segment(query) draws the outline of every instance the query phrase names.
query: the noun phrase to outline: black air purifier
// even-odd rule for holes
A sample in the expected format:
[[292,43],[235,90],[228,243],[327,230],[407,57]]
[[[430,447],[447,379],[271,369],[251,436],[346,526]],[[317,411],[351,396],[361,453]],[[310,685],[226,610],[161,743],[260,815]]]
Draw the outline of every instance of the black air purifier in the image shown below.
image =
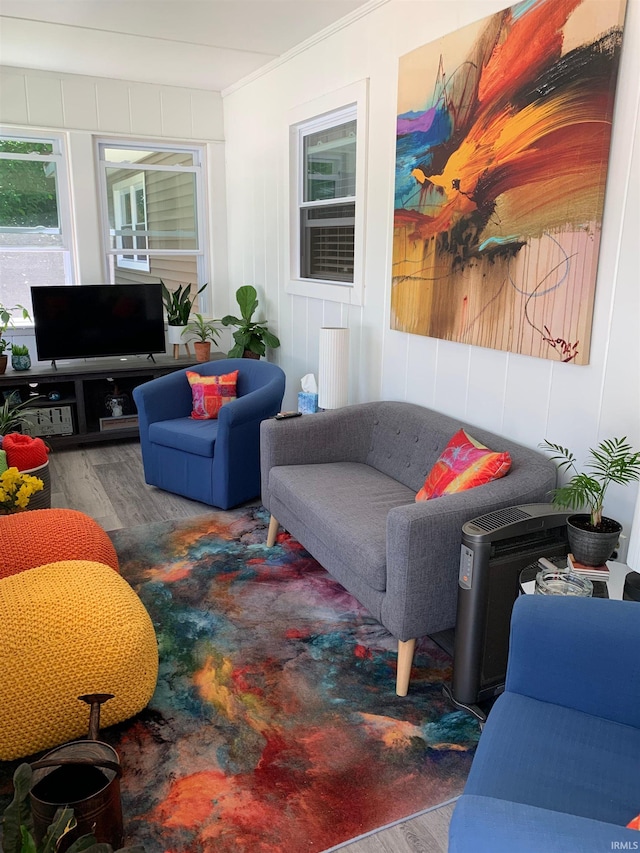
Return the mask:
[[455,704],[466,708],[496,696],[504,689],[508,651],[511,612],[519,591],[519,576],[521,571],[541,557],[563,558],[569,551],[565,522],[571,513],[558,510],[551,504],[529,504],[498,510],[473,519],[463,525],[452,682],[449,694]]

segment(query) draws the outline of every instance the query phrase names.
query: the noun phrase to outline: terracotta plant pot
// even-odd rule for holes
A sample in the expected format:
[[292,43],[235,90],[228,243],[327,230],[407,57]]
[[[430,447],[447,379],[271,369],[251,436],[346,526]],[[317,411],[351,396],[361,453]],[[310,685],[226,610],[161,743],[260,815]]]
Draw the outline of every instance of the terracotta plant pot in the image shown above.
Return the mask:
[[0,355],[0,374],[4,374],[6,370],[7,364],[7,356],[5,355]]
[[210,360],[211,342],[194,341],[193,344],[195,352],[196,360],[199,362],[206,362]]
[[257,354],[250,350],[246,349],[245,349],[243,354],[243,358],[249,358],[253,359],[258,360],[260,359],[260,355]]

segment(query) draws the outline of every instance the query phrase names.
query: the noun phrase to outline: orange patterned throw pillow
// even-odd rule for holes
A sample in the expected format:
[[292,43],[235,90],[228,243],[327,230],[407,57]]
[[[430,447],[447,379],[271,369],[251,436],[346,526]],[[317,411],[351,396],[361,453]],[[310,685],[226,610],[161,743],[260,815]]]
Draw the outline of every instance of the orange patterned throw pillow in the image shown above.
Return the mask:
[[227,374],[204,376],[192,371],[185,371],[192,391],[193,405],[191,417],[195,419],[217,419],[221,407],[235,400],[238,370]]
[[416,501],[421,501],[463,491],[489,482],[504,476],[511,468],[511,458],[507,452],[497,453],[490,450],[469,436],[464,430],[460,429],[451,439],[427,476],[423,486],[416,496]]
[[631,820],[627,826],[628,829],[640,830],[640,814]]

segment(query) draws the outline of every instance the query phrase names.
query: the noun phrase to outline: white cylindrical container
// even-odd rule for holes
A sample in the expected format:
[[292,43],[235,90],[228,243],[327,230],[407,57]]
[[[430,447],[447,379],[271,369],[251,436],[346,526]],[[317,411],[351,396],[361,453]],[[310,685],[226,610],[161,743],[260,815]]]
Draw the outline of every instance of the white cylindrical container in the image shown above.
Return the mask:
[[349,358],[349,329],[341,327],[324,327],[320,329],[319,361],[318,405],[322,409],[336,409],[348,404]]

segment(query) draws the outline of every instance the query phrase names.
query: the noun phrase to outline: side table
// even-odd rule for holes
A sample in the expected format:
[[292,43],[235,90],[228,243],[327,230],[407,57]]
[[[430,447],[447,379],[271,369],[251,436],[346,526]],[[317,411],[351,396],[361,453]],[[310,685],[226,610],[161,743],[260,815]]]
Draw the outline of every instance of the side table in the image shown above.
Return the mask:
[[[624,563],[609,561],[607,565],[610,571],[610,575],[606,583],[594,581],[594,597],[605,597],[622,600],[625,580],[627,573],[631,571],[630,567]],[[525,594],[533,594],[535,590],[535,578],[537,573],[541,568],[536,561],[522,569],[519,578],[520,591]],[[566,565],[566,558],[557,558],[550,561],[563,569]]]

